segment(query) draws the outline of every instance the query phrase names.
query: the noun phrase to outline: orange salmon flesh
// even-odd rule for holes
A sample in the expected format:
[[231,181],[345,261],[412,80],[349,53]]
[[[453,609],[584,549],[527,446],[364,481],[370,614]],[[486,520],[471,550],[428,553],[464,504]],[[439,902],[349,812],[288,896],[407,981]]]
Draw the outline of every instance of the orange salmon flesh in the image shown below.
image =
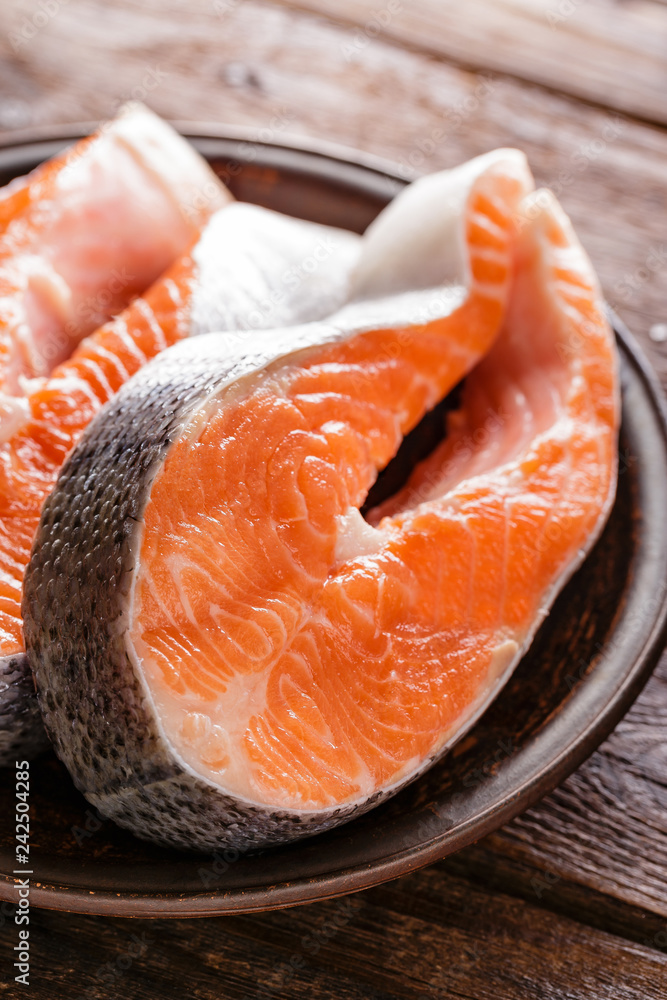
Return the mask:
[[[24,411],[0,450],[0,553],[8,569],[0,578],[0,619],[6,650],[20,649],[22,623],[45,729],[80,790],[101,813],[146,839],[183,849],[260,848],[316,833],[369,809],[422,773],[474,724],[510,676],[563,586],[601,533],[615,496],[620,396],[616,349],[593,268],[553,194],[535,190],[523,153],[499,150],[406,187],[359,239],[312,230],[260,210],[231,205],[214,216],[155,285],[80,345],[71,358],[26,393]],[[409,434],[458,385],[441,441],[392,496],[375,505],[372,489]],[[318,261],[306,280],[303,259]]]
[[197,414],[172,449],[156,481],[146,511],[132,610],[132,641],[166,731],[185,762],[240,797],[290,809],[316,809],[366,798],[379,788],[395,784],[443,746],[496,690],[529,642],[557,590],[605,519],[614,491],[618,401],[614,346],[590,266],[555,201],[526,203],[529,221],[518,238],[516,278],[503,331],[488,356],[471,374],[445,444],[416,472],[402,495],[364,522],[358,511],[378,473],[395,453],[403,436],[463,374],[468,350],[485,351],[473,333],[490,327],[480,316],[501,310],[487,285],[507,278],[502,265],[475,250],[495,245],[506,220],[482,199],[477,207],[493,224],[469,226],[473,276],[487,286],[448,319],[408,332],[392,329],[361,333],[339,344],[314,349],[303,359],[271,368],[246,392]]

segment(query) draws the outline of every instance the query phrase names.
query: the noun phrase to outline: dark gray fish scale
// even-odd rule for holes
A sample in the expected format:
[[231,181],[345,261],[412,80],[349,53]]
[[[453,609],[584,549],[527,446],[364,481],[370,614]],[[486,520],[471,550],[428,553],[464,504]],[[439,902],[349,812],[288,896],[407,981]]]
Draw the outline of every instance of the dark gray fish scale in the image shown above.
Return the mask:
[[78,788],[102,814],[144,838],[166,846],[207,851],[226,846],[241,848],[263,847],[318,832],[378,803],[378,795],[361,804],[311,813],[280,811],[237,800],[182,767],[160,734],[150,699],[127,654],[126,637],[131,588],[143,517],[152,483],[189,414],[211,394],[224,392],[225,384],[268,364],[286,341],[306,348],[312,329],[306,334],[257,338],[252,352],[229,359],[229,348],[214,336],[205,336],[165,352],[130,381],[92,423],[63,468],[56,487],[45,504],[24,586],[23,614],[26,645],[46,730]]
[[30,760],[37,756],[49,746],[49,741],[44,729],[36,698],[33,678],[26,655],[22,653],[17,655],[0,658],[0,767],[14,767],[16,761]]

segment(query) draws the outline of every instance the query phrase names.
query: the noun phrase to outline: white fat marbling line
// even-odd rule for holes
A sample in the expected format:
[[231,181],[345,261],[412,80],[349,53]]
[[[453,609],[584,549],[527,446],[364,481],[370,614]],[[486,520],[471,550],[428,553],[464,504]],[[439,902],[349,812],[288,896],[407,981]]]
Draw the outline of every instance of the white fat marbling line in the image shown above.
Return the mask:
[[10,395],[0,390],[0,444],[6,443],[28,423],[31,413],[29,401],[21,396]]
[[346,513],[337,517],[337,534],[335,552],[335,559],[338,564],[343,563],[363,555],[375,554],[381,550],[386,540],[385,536],[382,531],[370,525],[363,517],[357,507],[350,507]]

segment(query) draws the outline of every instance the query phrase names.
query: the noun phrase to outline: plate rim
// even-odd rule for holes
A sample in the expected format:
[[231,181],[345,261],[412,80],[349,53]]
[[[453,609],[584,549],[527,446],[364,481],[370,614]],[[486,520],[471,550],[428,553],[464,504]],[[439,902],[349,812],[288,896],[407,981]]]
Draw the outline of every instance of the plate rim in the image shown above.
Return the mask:
[[[640,651],[612,694],[569,740],[558,744],[558,752],[511,791],[500,806],[491,805],[471,818],[450,838],[445,833],[397,852],[373,864],[363,863],[269,885],[187,892],[128,892],[30,880],[31,903],[37,907],[83,913],[141,917],[180,918],[277,909],[337,897],[368,888],[432,864],[507,823],[558,785],[589,756],[618,723],[646,683],[661,654],[667,634],[667,594],[662,599]],[[401,171],[396,163],[331,143],[306,141],[285,134],[279,142],[256,139],[256,130],[245,127],[192,122],[172,122],[179,131],[198,146],[208,140],[251,145],[262,150],[266,159],[302,158],[305,173],[317,162],[322,169],[313,172],[345,182],[348,172],[353,182],[370,173],[386,182],[388,194],[418,176]],[[661,436],[665,458],[660,470],[644,472],[652,480],[662,473],[663,491],[667,497],[667,406],[660,383],[637,341],[620,318],[608,310],[624,360],[634,369]],[[23,150],[26,157],[40,145],[74,141],[90,132],[96,122],[25,129],[0,137],[0,154]],[[13,901],[17,879],[3,872],[0,879],[0,899]],[[564,712],[560,711],[540,729],[534,740],[547,741]],[[663,538],[663,558],[667,560],[667,544]],[[577,699],[568,705],[572,712]]]
[[[281,140],[257,138],[257,134],[264,129],[229,123],[165,118],[164,120],[188,140],[218,140],[256,146],[266,150],[304,153],[319,159],[332,160],[384,174],[393,181],[407,183],[424,176],[412,167],[401,170],[396,161],[340,143],[322,139],[314,139],[281,130]],[[102,125],[106,119],[47,125],[35,125],[0,133],[0,151],[59,142],[72,143],[86,137]]]

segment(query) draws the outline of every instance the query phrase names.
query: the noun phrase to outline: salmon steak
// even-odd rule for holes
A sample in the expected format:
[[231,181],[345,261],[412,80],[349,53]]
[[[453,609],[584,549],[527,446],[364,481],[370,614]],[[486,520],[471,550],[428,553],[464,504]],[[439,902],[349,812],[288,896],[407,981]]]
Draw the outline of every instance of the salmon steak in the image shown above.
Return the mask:
[[[44,501],[54,485],[61,466],[94,415],[148,360],[182,339],[216,330],[232,351],[251,339],[255,330],[322,318],[352,297],[376,299],[388,278],[399,287],[416,284],[410,269],[419,260],[421,278],[433,284],[456,276],[461,264],[455,259],[450,231],[452,213],[427,211],[447,175],[437,175],[407,191],[381,215],[365,240],[351,233],[290,218],[250,204],[232,203],[214,213],[188,248],[143,295],[136,298],[125,311],[90,335],[48,378],[31,380],[21,401],[23,409],[0,444],[0,557],[4,571],[0,608],[0,764],[12,767],[17,753],[29,758],[48,745],[36,701],[33,680],[24,655],[21,610],[23,577]],[[467,173],[488,168],[508,156],[500,150],[467,169]],[[406,220],[421,215],[420,223],[411,239]]]
[[[447,259],[459,277],[437,287],[401,288],[398,280],[374,295],[361,295],[323,322],[257,332],[250,343],[233,346],[215,333],[179,343],[142,369],[96,417],[67,461],[44,508],[26,579],[23,608],[26,643],[46,728],[76,783],[101,813],[149,840],[186,849],[259,848],[315,833],[358,815],[394,793],[438,760],[481,714],[511,674],[561,588],[599,536],[615,496],[620,403],[616,351],[594,272],[565,215],[549,193],[534,194],[520,159],[506,154],[453,171],[440,182],[453,248]],[[460,403],[448,418],[445,438],[394,497],[361,515],[369,491],[410,430],[465,376]],[[355,274],[361,286],[375,270],[362,254]]]

